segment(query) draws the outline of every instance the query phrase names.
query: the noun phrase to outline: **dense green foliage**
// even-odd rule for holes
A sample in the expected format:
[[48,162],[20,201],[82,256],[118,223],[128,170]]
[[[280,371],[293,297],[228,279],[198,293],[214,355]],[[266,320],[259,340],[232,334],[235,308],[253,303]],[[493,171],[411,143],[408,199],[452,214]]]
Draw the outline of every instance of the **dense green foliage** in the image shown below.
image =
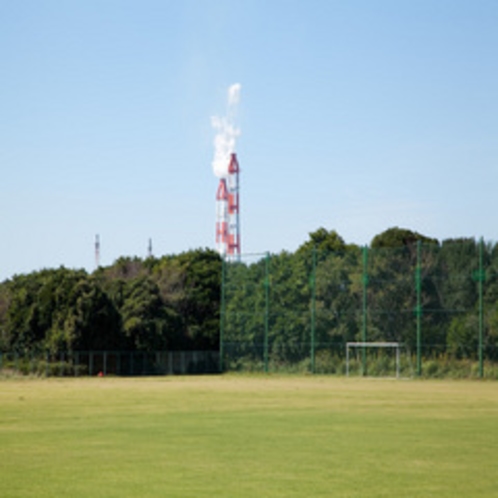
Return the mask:
[[217,254],[209,250],[195,250],[178,255],[156,259],[120,258],[111,267],[101,268],[90,274],[82,270],[71,270],[64,268],[45,270],[15,277],[0,285],[0,350],[24,354],[94,350],[120,350],[141,351],[205,349],[216,349],[218,345],[218,333],[221,260]]
[[345,341],[399,341],[415,351],[419,331],[425,357],[448,354],[457,359],[476,359],[478,352],[479,332],[483,331],[483,350],[486,359],[496,360],[498,356],[498,246],[468,238],[439,241],[406,229],[392,228],[374,237],[369,248],[347,244],[337,232],[319,228],[294,252],[287,252],[226,263],[224,273],[219,255],[212,250],[195,250],[176,255],[145,259],[121,257],[110,267],[100,268],[91,274],[82,270],[48,269],[14,277],[0,284],[0,351],[24,355],[96,350],[140,352],[219,349],[220,307],[223,312],[223,340],[231,357],[241,361],[270,361],[283,364],[309,361],[311,340],[316,345],[317,361],[337,351],[343,354]]
[[310,238],[293,254],[286,252],[256,259],[251,262],[228,264],[225,273],[226,303],[224,317],[224,338],[230,366],[244,368],[250,363],[270,361],[277,370],[279,364],[309,363],[312,340],[321,359],[327,351],[344,355],[344,344],[349,341],[396,341],[405,344],[409,351],[416,352],[418,332],[423,354],[426,358],[449,354],[456,359],[469,358],[477,359],[479,334],[482,330],[484,358],[498,360],[498,246],[468,239],[438,241],[408,230],[392,228],[376,236],[369,247],[347,245],[335,231],[329,232],[322,228],[310,234]]

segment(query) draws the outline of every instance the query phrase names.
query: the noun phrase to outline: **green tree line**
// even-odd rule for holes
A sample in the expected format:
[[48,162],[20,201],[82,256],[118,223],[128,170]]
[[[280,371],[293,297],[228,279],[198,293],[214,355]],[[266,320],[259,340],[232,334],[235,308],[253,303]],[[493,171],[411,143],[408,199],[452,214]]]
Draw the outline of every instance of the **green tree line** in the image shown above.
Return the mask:
[[420,332],[425,351],[449,353],[457,357],[475,357],[478,349],[479,331],[483,331],[483,346],[486,358],[498,359],[498,245],[469,238],[438,240],[408,230],[393,228],[375,236],[368,247],[347,244],[337,232],[321,228],[309,234],[309,238],[296,250],[223,263],[218,254],[210,249],[197,249],[180,254],[146,259],[124,257],[91,273],[62,267],[15,276],[0,284],[0,351],[24,354],[100,350],[142,351],[217,350],[220,346],[220,323],[224,342],[237,357],[255,357],[266,347],[273,360],[297,361],[309,355],[311,340],[318,349],[357,340],[402,342],[414,349]]
[[96,350],[149,351],[170,350],[206,350],[219,348],[219,307],[221,260],[215,251],[199,249],[172,256],[145,259],[122,257],[109,267],[102,267],[90,274],[85,271],[64,268],[46,269],[28,274],[15,276],[0,285],[0,350],[24,355],[45,352],[66,352]]
[[345,343],[351,341],[394,341],[403,343],[414,352],[420,342],[423,355],[449,354],[457,358],[477,358],[480,336],[482,332],[482,349],[487,359],[498,360],[498,245],[468,238],[437,240],[409,230],[393,228],[375,236],[368,247],[347,244],[337,232],[320,229],[310,234],[309,239],[293,253],[285,252],[259,257],[249,264],[234,262],[226,264],[224,279],[223,337],[228,358],[266,361],[265,354],[274,362],[291,363],[309,358],[311,342],[319,350],[335,348],[343,353]]

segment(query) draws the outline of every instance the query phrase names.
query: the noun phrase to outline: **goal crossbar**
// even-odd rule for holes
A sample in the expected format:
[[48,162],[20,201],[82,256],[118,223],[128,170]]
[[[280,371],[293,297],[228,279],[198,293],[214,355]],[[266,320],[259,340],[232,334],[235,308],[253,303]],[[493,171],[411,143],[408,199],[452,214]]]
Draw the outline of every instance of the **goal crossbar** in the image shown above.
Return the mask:
[[349,376],[349,352],[350,348],[394,348],[396,352],[396,378],[399,378],[400,364],[400,348],[403,344],[396,342],[346,342],[346,375]]

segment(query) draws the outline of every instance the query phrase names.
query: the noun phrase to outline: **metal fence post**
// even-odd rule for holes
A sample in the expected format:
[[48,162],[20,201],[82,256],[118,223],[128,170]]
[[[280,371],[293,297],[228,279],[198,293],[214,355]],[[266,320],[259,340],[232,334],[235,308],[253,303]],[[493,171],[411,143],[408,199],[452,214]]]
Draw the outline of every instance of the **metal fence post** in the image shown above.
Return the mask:
[[[362,313],[362,342],[367,342],[367,297],[368,275],[368,247],[364,246],[362,251],[363,261],[363,273],[362,277],[363,285]],[[364,346],[362,349],[362,374],[366,376],[366,349]]]
[[264,327],[264,369],[265,373],[268,373],[268,352],[269,318],[269,289],[270,285],[269,278],[269,261],[270,257],[267,251],[265,261],[265,278],[264,282],[265,290],[265,304]]
[[417,242],[417,253],[416,272],[415,276],[416,288],[416,326],[417,360],[417,376],[421,376],[421,319],[422,315],[421,294],[422,283],[421,266],[421,242],[419,239]]
[[483,264],[483,240],[481,236],[479,247],[479,268],[478,279],[479,301],[479,344],[478,348],[479,366],[479,377],[483,378],[484,374],[483,365],[483,353],[484,331],[483,301],[483,283],[485,279],[484,269]]
[[224,339],[225,327],[226,305],[226,296],[225,292],[226,278],[226,261],[224,255],[222,255],[222,267],[221,290],[221,306],[220,319],[219,356],[219,369],[222,374],[224,370]]
[[311,287],[311,349],[310,353],[311,357],[311,373],[315,374],[315,339],[316,329],[315,331],[316,323],[316,263],[317,258],[316,251],[316,246],[314,246],[312,250],[312,264]]

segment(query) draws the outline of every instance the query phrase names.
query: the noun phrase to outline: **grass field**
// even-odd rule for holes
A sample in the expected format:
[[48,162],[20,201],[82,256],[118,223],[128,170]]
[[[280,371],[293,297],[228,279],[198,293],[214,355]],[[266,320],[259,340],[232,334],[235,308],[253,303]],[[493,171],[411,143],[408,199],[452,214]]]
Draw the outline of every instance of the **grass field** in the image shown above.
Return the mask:
[[406,381],[285,376],[225,376],[212,377],[110,378],[64,379],[12,379],[0,381],[0,497],[25,497],[231,497],[498,497],[498,383],[488,382],[450,381]]

